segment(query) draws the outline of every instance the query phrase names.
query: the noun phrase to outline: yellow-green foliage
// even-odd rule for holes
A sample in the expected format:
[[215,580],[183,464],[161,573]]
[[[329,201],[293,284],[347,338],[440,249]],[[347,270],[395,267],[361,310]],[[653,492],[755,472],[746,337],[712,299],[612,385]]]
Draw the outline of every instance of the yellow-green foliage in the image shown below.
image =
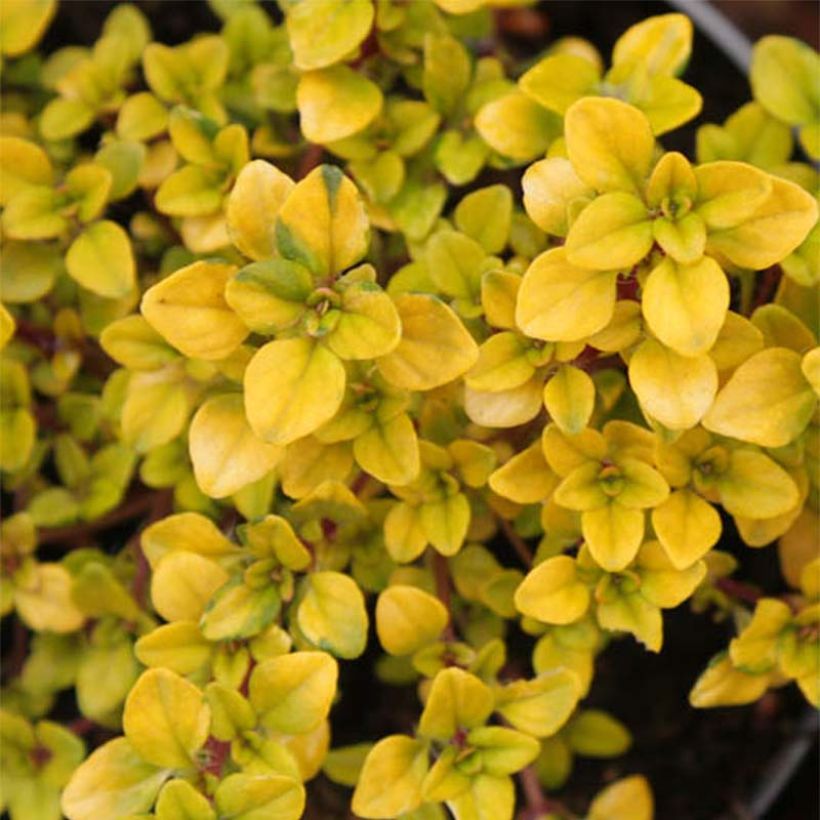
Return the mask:
[[[746,704],[793,680],[813,705],[820,705],[820,561],[817,557],[820,396],[818,178],[820,57],[804,43],[767,36],[755,48],[750,78],[754,99],[720,124],[700,125],[695,159],[663,149],[662,136],[698,116],[702,96],[680,78],[691,54],[692,25],[681,13],[649,18],[623,33],[606,64],[591,44],[572,38],[551,45],[524,69],[505,53],[476,55],[476,42],[493,43],[494,7],[522,5],[518,0],[281,0],[278,20],[250,0],[209,0],[223,27],[172,47],[155,41],[147,17],[127,3],[113,9],[93,46],[34,51],[56,11],[56,0],[5,0],[0,6],[4,107],[0,120],[0,346],[0,464],[6,514],[0,530],[0,606],[15,626],[0,720],[2,804],[13,819],[295,820],[309,807],[318,773],[347,791],[353,813],[362,818],[512,818],[526,796],[531,816],[581,817],[537,791],[561,789],[576,756],[617,757],[633,743],[629,729],[608,713],[585,706],[601,651],[630,635],[654,653],[663,649],[663,611],[687,603],[700,617],[733,618],[735,636],[706,669],[692,668],[694,707]],[[654,799],[646,778],[632,774],[587,797],[587,820],[652,820]],[[359,742],[338,746],[331,726],[357,699],[389,704],[395,686],[415,686],[419,707],[379,730],[347,714]],[[728,519],[750,549],[777,543],[783,579],[769,578],[761,591],[731,576],[744,560],[720,549]],[[339,686],[353,661],[371,671],[365,695]],[[79,713],[65,720],[64,690],[72,690]]]

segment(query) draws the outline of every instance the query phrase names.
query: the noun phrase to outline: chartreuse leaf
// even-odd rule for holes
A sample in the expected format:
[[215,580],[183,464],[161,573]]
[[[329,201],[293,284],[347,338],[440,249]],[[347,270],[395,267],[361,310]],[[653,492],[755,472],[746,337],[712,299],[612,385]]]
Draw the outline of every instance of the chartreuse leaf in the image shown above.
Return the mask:
[[631,27],[619,38],[614,47],[612,57],[613,65],[633,64],[640,63],[650,76],[659,75],[673,76],[678,74],[684,67],[691,53],[693,30],[691,21],[685,14],[674,13],[653,16]]
[[624,725],[606,712],[595,709],[584,709],[576,714],[568,723],[565,730],[567,741],[573,751],[586,757],[605,758],[620,756],[628,750],[632,743],[631,735]]
[[448,802],[457,818],[468,817],[480,820],[491,820],[495,818],[507,818],[513,815],[515,808],[515,789],[511,778],[504,776],[500,777],[482,773],[470,779],[469,784],[469,789]]
[[595,399],[595,386],[589,375],[584,371],[571,365],[562,365],[557,372],[547,383],[544,389],[544,404],[551,418],[564,433],[573,434],[581,432],[587,425],[594,409]]
[[186,512],[172,515],[150,525],[141,534],[141,546],[153,570],[162,557],[174,550],[191,552],[208,557],[217,558],[237,553],[237,547],[229,541],[210,519],[198,513]]
[[166,343],[162,336],[151,327],[144,317],[137,314],[113,321],[104,329],[100,337],[100,343],[106,353],[118,363],[132,370],[156,370],[178,358],[178,353]]
[[122,407],[121,427],[123,440],[139,452],[144,453],[168,443],[182,431],[190,413],[192,396],[183,372],[175,367],[153,371],[135,372],[129,380],[125,402]]
[[516,730],[498,726],[483,726],[469,731],[467,738],[468,744],[480,752],[483,771],[490,775],[501,776],[514,773],[522,769],[536,758],[541,744],[534,738]]
[[513,199],[510,189],[504,185],[493,185],[472,192],[463,198],[456,207],[454,213],[456,225],[460,231],[480,243],[488,255],[502,252],[507,243],[510,233],[513,205]]
[[717,542],[722,530],[720,517],[714,507],[697,494],[687,489],[682,489],[671,493],[666,500],[652,510],[652,526],[673,566],[677,569],[684,569],[703,557]]
[[391,298],[377,284],[367,281],[350,283],[342,291],[339,320],[326,338],[327,345],[336,355],[345,360],[373,359],[390,353],[399,343],[403,331],[398,312]]
[[724,256],[738,266],[759,270],[775,264],[790,254],[801,244],[817,221],[818,215],[817,201],[813,196],[797,185],[778,177],[771,177],[771,191],[753,212],[726,229],[710,232],[707,243],[707,252]]
[[616,299],[615,281],[617,273],[613,271],[600,271],[577,267],[569,263],[564,248],[555,248],[540,255],[533,261],[522,280],[516,307],[516,323],[525,334],[549,341],[578,341],[603,328],[611,319]]
[[25,242],[5,241],[0,252],[0,285],[4,302],[8,304],[28,303],[36,301],[50,291],[57,277],[65,269],[61,251],[53,245]]
[[591,803],[587,820],[651,820],[654,816],[654,799],[648,783],[645,778],[639,775],[635,775],[614,782],[599,793]]
[[560,118],[554,113],[545,109],[520,91],[515,89],[483,105],[475,117],[475,127],[481,137],[492,149],[514,161],[522,163],[532,160],[544,154],[554,139],[560,135]]
[[294,187],[279,210],[276,232],[279,253],[285,258],[306,265],[317,278],[340,273],[359,261],[366,253],[369,241],[367,217],[362,200],[355,186],[336,166],[322,165],[314,170]]
[[212,646],[203,636],[195,623],[182,621],[161,626],[139,639],[134,648],[136,657],[145,665],[151,667],[165,667],[182,675],[188,676],[200,669],[208,662],[211,656]]
[[565,116],[565,135],[568,155],[576,173],[586,184],[599,191],[640,192],[651,165],[654,148],[654,140],[649,123],[639,110],[619,100],[589,97],[579,100],[570,107]]
[[464,46],[455,38],[447,34],[428,33],[424,40],[424,63],[422,79],[422,86],[425,98],[441,114],[448,115],[461,103],[470,81],[472,70],[469,54]]
[[302,816],[305,804],[305,792],[302,784],[291,778],[279,775],[238,773],[229,775],[220,782],[215,794],[215,803],[222,816],[245,820],[297,820]]
[[473,389],[491,392],[496,392],[512,389],[526,383],[534,374],[536,369],[530,361],[528,341],[515,332],[503,332],[492,335],[481,345],[477,362],[465,377],[466,384]]
[[129,293],[134,287],[136,269],[130,241],[126,232],[114,222],[103,220],[95,223],[86,228],[71,245],[66,255],[66,270],[77,282],[98,295],[109,298],[120,298]]
[[207,639],[213,641],[236,640],[256,636],[276,619],[281,609],[281,597],[277,586],[270,584],[252,587],[242,581],[241,576],[236,576],[229,582],[220,587],[211,597],[200,621],[201,632]]
[[365,818],[393,818],[415,810],[422,803],[422,784],[429,768],[427,747],[422,741],[401,735],[392,735],[381,740],[370,750],[365,759],[352,800],[352,808],[356,815]]
[[408,655],[437,640],[449,620],[449,614],[443,604],[435,597],[416,587],[398,584],[389,587],[379,595],[376,607],[376,629],[380,642],[386,651],[394,655]]
[[500,496],[522,504],[537,503],[549,497],[558,483],[558,478],[546,462],[540,440],[536,440],[533,444],[513,456],[502,466],[490,475],[488,482],[491,489]]
[[729,656],[734,666],[748,673],[755,674],[771,670],[777,662],[778,650],[778,639],[792,619],[792,611],[786,603],[775,599],[763,598],[756,603],[754,614],[739,636],[731,641],[729,647]]
[[338,675],[338,663],[326,652],[296,652],[267,659],[256,666],[251,674],[249,688],[250,701],[265,727],[286,734],[299,734],[311,731],[326,718],[335,695]]
[[643,409],[653,418],[671,430],[683,430],[692,428],[702,419],[712,405],[718,386],[717,368],[711,358],[704,354],[692,357],[682,356],[652,339],[647,339],[634,353],[629,362],[629,381]]
[[367,640],[368,618],[362,593],[355,581],[348,576],[338,572],[324,571],[310,574],[306,580],[303,595],[296,611],[297,624],[305,637],[319,648],[327,651],[338,657],[351,659],[363,654]]
[[36,631],[49,631],[59,633],[68,633],[76,630],[85,622],[85,617],[74,602],[71,595],[72,585],[72,578],[69,572],[64,566],[54,563],[39,563],[17,580],[14,592],[14,602],[18,615],[28,626]]
[[367,430],[355,438],[353,445],[353,452],[358,465],[377,479],[386,483],[400,486],[409,483],[417,477],[420,467],[418,437],[412,422],[407,413],[402,413],[384,422],[378,420]]
[[767,447],[780,447],[794,440],[806,427],[816,406],[816,396],[802,373],[800,354],[785,348],[776,347],[764,350],[754,355],[737,368],[720,392],[702,422],[707,430]]
[[758,41],[753,50],[750,78],[755,99],[776,118],[792,125],[815,123],[820,119],[820,101],[817,96],[816,79],[820,66],[820,56],[808,45],[794,38],[779,36],[767,36]]
[[7,57],[17,57],[32,48],[41,38],[57,10],[57,0],[12,0],[4,4],[0,14],[0,52]]
[[234,351],[248,334],[248,329],[230,308],[224,298],[225,285],[237,269],[232,265],[215,262],[197,261],[177,271],[147,290],[142,299],[141,312],[154,329],[162,335],[168,342],[187,356],[211,360],[224,358]]
[[758,451],[746,448],[733,450],[727,467],[717,478],[716,485],[720,493],[720,500],[726,510],[733,515],[763,519],[787,513],[799,503],[800,495],[797,485],[788,473],[770,457]]
[[244,266],[225,286],[225,299],[245,325],[256,332],[266,334],[274,334],[292,327],[304,316],[307,308],[305,303],[313,289],[312,278],[309,270],[300,264],[282,259],[272,259]]
[[595,94],[600,81],[600,71],[596,65],[584,57],[569,53],[560,53],[547,56],[522,75],[518,85],[525,94],[539,104],[559,114],[564,114],[573,103],[582,97]]
[[374,16],[373,4],[368,0],[317,0],[311,4],[289,3],[286,9],[286,26],[295,66],[303,72],[329,66],[352,54],[354,50],[365,38],[370,30]]
[[497,711],[515,728],[539,738],[551,736],[560,729],[573,712],[577,704],[580,692],[579,680],[574,672],[562,668],[552,672],[546,672],[531,680],[518,680],[500,687],[496,691]]
[[281,206],[296,184],[289,177],[271,164],[262,160],[253,160],[244,166],[238,175],[227,201],[226,213],[229,233],[232,241],[243,254],[257,261],[271,258],[276,255],[276,219]]
[[581,519],[583,536],[596,563],[610,572],[618,572],[627,566],[637,553],[644,535],[644,513],[640,510],[627,508],[615,502],[611,502],[600,507],[583,512]]
[[651,330],[662,343],[682,356],[693,357],[705,353],[713,346],[724,323],[729,304],[730,294],[727,278],[718,264],[711,258],[705,257],[693,264],[682,265],[666,257],[650,274],[643,289],[642,308],[643,314]]
[[260,348],[246,368],[244,379],[245,393],[245,409],[249,423],[254,433],[265,441],[280,445],[288,444],[312,432],[335,415],[344,397],[346,377],[344,365],[336,355],[311,339],[297,338],[273,341]]
[[594,193],[590,187],[578,177],[570,161],[562,157],[552,157],[534,163],[527,168],[522,180],[525,210],[535,224],[548,233],[555,236],[566,236],[572,222],[591,199]]
[[713,658],[698,679],[689,694],[689,703],[696,708],[711,708],[723,706],[742,705],[756,701],[767,689],[771,679],[769,674],[750,674],[736,668],[732,663],[728,653],[721,653]]
[[48,186],[52,183],[53,173],[51,163],[45,151],[33,142],[14,136],[0,136],[0,204],[5,205],[19,192],[31,186]]
[[207,798],[199,792],[187,781],[175,779],[166,783],[159,794],[155,808],[156,820],[215,820],[216,815]]
[[418,728],[419,734],[427,738],[450,741],[458,729],[470,729],[483,725],[494,708],[494,699],[492,690],[477,677],[457,667],[450,667],[437,673],[433,680],[429,695]]
[[570,556],[557,556],[544,561],[530,571],[515,593],[515,607],[523,614],[545,623],[566,624],[578,620],[586,611],[589,605],[590,597],[589,589],[577,578],[575,561]]
[[189,451],[196,479],[200,489],[212,498],[223,498],[236,492],[241,488],[261,478],[276,466],[284,451],[282,447],[262,441],[255,435],[246,418],[242,396],[238,394],[228,394],[210,398],[199,409],[191,421],[189,433]]
[[801,370],[808,383],[811,385],[816,394],[820,399],[820,347],[816,347],[805,354],[801,362]]
[[446,305],[434,297],[424,294],[400,294],[393,299],[400,318],[402,327],[402,339],[393,351],[377,360],[379,371],[386,380],[397,387],[412,390],[429,390],[453,380],[464,374],[475,362],[478,356],[478,347],[455,313]]
[[363,130],[379,115],[383,104],[383,96],[379,86],[344,64],[305,73],[301,78],[297,90],[297,101],[300,117],[300,127],[306,139],[313,143],[326,144],[345,139]]
[[143,761],[167,768],[189,768],[194,766],[194,755],[201,748],[208,736],[210,721],[210,710],[205,701],[203,693],[194,685],[167,669],[152,669],[143,673],[131,690],[125,703],[123,718],[123,729],[127,740]]
[[630,193],[617,191],[597,197],[581,211],[569,230],[565,245],[567,259],[571,264],[596,270],[628,269],[642,260],[651,248],[653,241],[653,227],[646,207],[639,198]]
[[119,110],[116,126],[117,135],[124,140],[130,140],[143,141],[151,139],[166,130],[168,119],[168,110],[151,92],[140,92],[127,98]]
[[218,563],[195,553],[184,551],[174,551],[163,557],[152,574],[151,583],[151,598],[157,612],[168,621],[197,621],[214,593],[228,581],[229,575]]
[[431,501],[423,504],[420,509],[420,520],[423,531],[427,539],[441,555],[450,556],[456,554],[462,546],[468,530],[471,516],[471,511],[469,503],[465,495],[461,493],[457,493],[438,500]]
[[97,749],[78,767],[62,794],[61,809],[70,820],[93,820],[100,817],[112,817],[149,811],[164,781],[170,776],[170,772],[146,762],[126,738],[120,737],[106,743]]

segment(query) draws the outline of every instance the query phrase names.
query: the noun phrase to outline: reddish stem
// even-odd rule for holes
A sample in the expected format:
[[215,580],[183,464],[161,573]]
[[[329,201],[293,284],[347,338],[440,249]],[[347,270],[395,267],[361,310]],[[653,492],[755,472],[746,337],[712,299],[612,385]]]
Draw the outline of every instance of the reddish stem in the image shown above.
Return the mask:
[[761,591],[749,584],[730,578],[720,578],[715,583],[715,587],[730,597],[739,600],[749,603],[754,604],[764,595]]
[[322,146],[317,144],[309,144],[299,164],[296,178],[301,179],[305,177],[314,169],[320,165],[323,156],[324,150]]
[[447,559],[436,550],[432,550],[432,561],[436,587],[437,596],[447,610],[450,618],[444,630],[444,637],[446,641],[455,641],[456,639],[452,621],[451,602],[451,590],[449,570]]
[[533,559],[533,554],[529,547],[522,537],[517,533],[511,523],[498,514],[496,517],[500,527],[508,541],[516,552],[524,565],[528,568],[532,567]]

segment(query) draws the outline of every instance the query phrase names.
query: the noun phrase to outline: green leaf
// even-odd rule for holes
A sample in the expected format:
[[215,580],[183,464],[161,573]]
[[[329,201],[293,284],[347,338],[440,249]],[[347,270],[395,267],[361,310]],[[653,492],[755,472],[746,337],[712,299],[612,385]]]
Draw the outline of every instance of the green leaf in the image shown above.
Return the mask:
[[259,439],[248,424],[245,414],[242,396],[237,393],[212,397],[202,405],[192,419],[189,431],[189,451],[197,483],[205,494],[213,498],[222,498],[233,494],[243,487],[263,477],[275,467],[284,452],[282,448]]
[[590,597],[589,589],[577,578],[575,561],[568,556],[556,556],[541,563],[530,571],[515,593],[515,606],[523,614],[545,623],[560,624],[572,623],[582,617],[589,605]]
[[458,378],[474,364],[478,356],[478,347],[455,313],[447,306],[434,297],[420,294],[400,294],[393,299],[402,323],[402,337],[398,346],[390,353],[377,360],[380,372],[387,381],[400,388],[412,390],[429,390]]
[[344,64],[305,73],[299,81],[296,94],[302,132],[308,141],[320,144],[326,144],[347,138],[363,130],[380,114],[383,103],[383,96],[380,87]]
[[186,356],[211,360],[223,359],[232,353],[247,336],[248,329],[227,304],[224,295],[226,284],[236,271],[235,266],[217,262],[198,261],[180,269],[147,290],[142,298],[141,312],[151,326],[171,344]]
[[341,295],[340,313],[336,326],[326,335],[325,344],[343,360],[358,360],[373,359],[387,354],[396,348],[401,338],[402,328],[398,312],[391,298],[376,284],[369,282],[354,282],[344,288]]
[[641,200],[629,193],[616,191],[598,197],[582,210],[570,228],[565,244],[567,260],[573,265],[598,270],[629,269],[641,261],[649,251],[653,242],[653,228],[647,209]]
[[704,354],[691,357],[682,356],[652,339],[647,339],[635,352],[629,361],[629,381],[643,409],[652,417],[671,430],[685,430],[694,427],[710,411],[718,386],[717,368],[711,358]]
[[704,353],[712,348],[725,321],[730,299],[729,283],[720,266],[710,258],[706,257],[691,265],[681,265],[668,258],[652,270],[644,287],[642,302],[643,314],[650,328],[659,341],[682,356],[693,357]]
[[287,734],[298,734],[312,731],[326,718],[335,695],[338,675],[338,663],[326,652],[297,652],[264,660],[255,667],[250,678],[249,690],[251,703],[260,715],[262,724],[267,728]]
[[167,768],[191,768],[194,764],[193,756],[206,741],[209,732],[210,712],[200,689],[167,669],[153,669],[144,672],[131,690],[125,704],[123,718],[123,729],[128,742],[144,761]]
[[478,112],[475,119],[475,127],[481,137],[492,149],[516,162],[523,163],[533,160],[546,152],[552,142],[560,133],[558,116],[537,104],[524,94],[516,89],[484,105]]
[[305,637],[319,648],[330,652],[335,656],[347,659],[357,658],[364,651],[367,641],[368,619],[361,590],[351,578],[338,572],[323,571],[312,573],[307,578],[304,593],[297,610],[296,616],[298,625]]
[[511,190],[506,185],[492,185],[472,192],[461,199],[454,212],[455,222],[459,230],[479,243],[487,254],[496,254],[501,252],[507,244],[510,234],[513,205]]
[[445,115],[450,114],[463,100],[471,78],[472,68],[468,52],[460,42],[448,34],[427,33],[424,40],[422,87],[425,97],[434,109]]
[[654,140],[649,123],[639,110],[619,100],[607,98],[588,97],[577,101],[565,114],[565,134],[568,156],[577,174],[587,184],[600,192],[615,191],[637,193],[641,191],[653,158]]
[[516,309],[516,324],[526,335],[550,341],[578,341],[605,327],[612,317],[616,299],[616,272],[591,270],[571,265],[563,248],[554,248],[539,255],[531,264],[521,282]]
[[449,614],[444,606],[437,598],[422,590],[415,587],[397,584],[392,585],[380,594],[376,606],[376,627],[379,640],[386,651],[394,655],[409,655],[438,639],[449,620]]
[[369,244],[368,221],[363,202],[354,184],[335,166],[323,165],[315,169],[295,186],[280,209],[276,231],[279,252],[286,258],[304,265],[318,278],[340,273],[358,262],[365,254]]
[[116,223],[105,220],[93,224],[86,228],[71,245],[66,256],[66,267],[69,273],[77,282],[98,295],[109,298],[120,298],[130,293],[134,286],[136,269],[130,241],[126,232]]
[[352,808],[356,815],[365,818],[392,818],[414,811],[422,803],[422,784],[429,767],[427,747],[421,741],[400,735],[392,735],[379,741],[369,752],[364,762],[352,800]]
[[459,729],[470,729],[484,725],[494,708],[494,699],[492,690],[477,677],[457,667],[449,667],[437,673],[433,680],[429,695],[418,728],[418,733],[424,737],[448,742]]
[[260,348],[246,368],[244,380],[245,388],[245,408],[249,424],[257,436],[270,443],[284,445],[311,433],[335,415],[343,399],[346,379],[344,365],[334,353],[309,339],[297,339],[276,340]]
[[757,42],[753,51],[750,77],[754,98],[775,117],[791,125],[816,122],[820,117],[820,97],[817,92],[816,78],[820,69],[820,56],[808,45],[795,38],[780,36],[767,36]]
[[163,783],[171,773],[146,762],[135,750],[126,738],[120,737],[106,743],[94,751],[77,769],[62,794],[61,803],[62,810],[70,820],[93,820],[100,817],[112,817],[149,811]]
[[364,40],[371,28],[374,16],[374,5],[368,0],[316,0],[310,4],[288,3],[286,10],[286,26],[295,66],[303,72],[332,65],[346,57]]
[[718,394],[703,421],[704,427],[713,432],[767,447],[781,447],[792,441],[804,430],[816,407],[816,396],[801,371],[799,354],[785,348],[774,347],[758,352],[737,368]]
[[221,815],[239,820],[297,820],[302,816],[305,804],[305,792],[303,786],[292,778],[276,775],[264,775],[239,773],[230,775],[220,782],[215,794],[215,801]]

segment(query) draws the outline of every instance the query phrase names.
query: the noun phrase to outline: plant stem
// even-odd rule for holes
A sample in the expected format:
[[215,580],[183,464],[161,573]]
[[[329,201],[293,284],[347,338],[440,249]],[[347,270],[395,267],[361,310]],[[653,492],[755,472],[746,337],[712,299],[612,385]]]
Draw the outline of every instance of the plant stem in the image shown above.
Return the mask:
[[514,549],[524,565],[529,569],[532,565],[533,561],[533,554],[526,542],[515,530],[511,523],[498,514],[496,517],[500,527],[508,541]]
[[324,150],[321,145],[310,143],[307,148],[299,163],[297,174],[297,178],[301,179],[305,177],[315,168],[321,163]]
[[[165,499],[170,500],[170,491],[142,490],[123,502],[120,506],[103,516],[93,521],[60,527],[46,528],[40,530],[38,540],[40,544],[83,542],[92,534],[109,528],[137,517],[152,510],[159,511],[160,505],[164,510],[167,505]],[[164,512],[157,516],[162,517]]]
[[450,617],[447,625],[444,631],[445,640],[450,641],[455,641],[456,637],[453,625],[453,620],[451,608],[451,588],[449,570],[447,559],[437,551],[432,549],[432,561],[436,587],[437,596],[447,610]]
[[716,581],[715,586],[729,597],[749,603],[754,604],[764,595],[758,589],[749,584],[730,578],[721,578]]

